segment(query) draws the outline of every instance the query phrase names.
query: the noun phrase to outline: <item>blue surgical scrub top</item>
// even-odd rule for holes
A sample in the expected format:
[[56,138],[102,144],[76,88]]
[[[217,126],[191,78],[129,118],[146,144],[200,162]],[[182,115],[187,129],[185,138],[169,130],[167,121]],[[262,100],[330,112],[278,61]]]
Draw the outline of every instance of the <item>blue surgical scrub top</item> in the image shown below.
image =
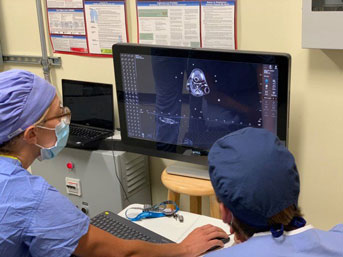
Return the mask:
[[245,242],[231,247],[209,253],[206,257],[222,257],[226,256],[235,257],[310,257],[343,257],[343,224],[340,224],[328,231],[324,231],[314,228],[310,225],[293,231],[287,232],[279,238],[273,238],[270,232],[264,233],[258,233]]
[[58,192],[55,188],[50,185],[41,177],[32,175],[22,167],[19,161],[5,157],[0,157],[0,256],[12,257],[37,257],[41,256],[48,257],[69,257],[74,251],[78,244],[79,239],[88,232],[89,222],[89,218],[75,207],[69,200]]

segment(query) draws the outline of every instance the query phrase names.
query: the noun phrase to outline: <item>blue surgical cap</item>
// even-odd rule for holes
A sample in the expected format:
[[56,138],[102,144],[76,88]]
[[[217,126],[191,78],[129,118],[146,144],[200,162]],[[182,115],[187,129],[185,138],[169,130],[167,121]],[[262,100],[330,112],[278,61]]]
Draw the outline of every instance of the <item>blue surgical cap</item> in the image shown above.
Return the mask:
[[50,105],[56,94],[55,88],[45,80],[34,74],[27,71],[14,69],[0,73],[0,144],[8,141],[25,130],[28,127],[38,121]]
[[209,171],[212,184],[219,199],[233,214],[237,218],[246,224],[254,227],[263,229],[268,227],[268,219],[290,206],[293,205],[297,206],[300,187],[299,177],[294,158],[284,145],[280,142],[276,135],[264,129],[250,128],[244,128],[221,138],[215,142],[210,151],[208,156],[209,164]]

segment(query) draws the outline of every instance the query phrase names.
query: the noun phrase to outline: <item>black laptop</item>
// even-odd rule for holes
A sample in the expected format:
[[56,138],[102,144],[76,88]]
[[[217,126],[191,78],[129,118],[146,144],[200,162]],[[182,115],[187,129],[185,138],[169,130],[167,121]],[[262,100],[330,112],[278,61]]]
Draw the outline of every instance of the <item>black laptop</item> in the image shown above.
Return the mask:
[[69,107],[72,113],[70,127],[70,132],[67,147],[88,148],[101,140],[113,135],[114,131],[113,91],[112,84],[108,84],[69,80],[62,79],[62,85],[63,105]]

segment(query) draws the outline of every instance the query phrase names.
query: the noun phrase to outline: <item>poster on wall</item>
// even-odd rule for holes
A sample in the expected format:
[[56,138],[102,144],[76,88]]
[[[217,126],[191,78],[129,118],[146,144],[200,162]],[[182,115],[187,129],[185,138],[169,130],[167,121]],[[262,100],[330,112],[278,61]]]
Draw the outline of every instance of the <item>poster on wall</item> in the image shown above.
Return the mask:
[[138,39],[139,43],[152,44],[179,46],[200,47],[200,1],[157,1],[137,0],[138,35]]
[[201,35],[202,47],[209,48],[215,48],[236,49],[236,1],[225,1],[218,0],[214,1],[201,1]]
[[120,42],[127,42],[127,37],[125,21],[125,7],[123,1],[85,1],[85,8],[87,27],[88,42],[89,48],[90,53],[97,54],[112,54],[112,44]]
[[93,1],[83,0],[47,0],[47,11],[49,31],[51,41],[54,52],[63,53],[105,57],[112,56],[112,45],[119,42],[128,42],[126,17],[125,10],[125,0],[97,0]]
[[50,8],[83,8],[83,0],[47,0],[47,7]]
[[193,0],[182,0],[168,1],[162,0],[158,1],[146,0],[137,0],[138,43],[178,46],[197,47],[215,48],[236,49],[236,0],[211,0],[207,1]]

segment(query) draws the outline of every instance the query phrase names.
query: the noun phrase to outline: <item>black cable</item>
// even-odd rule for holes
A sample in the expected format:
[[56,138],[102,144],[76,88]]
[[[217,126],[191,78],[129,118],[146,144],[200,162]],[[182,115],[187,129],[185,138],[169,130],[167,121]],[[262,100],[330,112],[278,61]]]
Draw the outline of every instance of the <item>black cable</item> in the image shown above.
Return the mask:
[[125,201],[126,199],[130,205],[131,203],[128,197],[124,187],[121,180],[120,180],[119,176],[117,172],[118,172],[116,166],[115,158],[114,153],[113,140],[112,142],[112,155],[113,161],[115,172],[116,177],[118,180],[120,184],[121,188],[124,193],[125,197]]

